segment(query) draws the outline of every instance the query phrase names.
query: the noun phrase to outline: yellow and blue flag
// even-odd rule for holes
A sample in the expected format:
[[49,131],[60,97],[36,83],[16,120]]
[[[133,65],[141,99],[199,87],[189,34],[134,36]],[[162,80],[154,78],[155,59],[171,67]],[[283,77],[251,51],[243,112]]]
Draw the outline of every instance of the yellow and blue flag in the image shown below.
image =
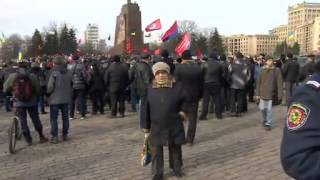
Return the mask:
[[292,40],[296,37],[293,36],[295,35],[294,32],[288,32],[288,40]]
[[2,44],[6,42],[5,37],[3,32],[2,35],[0,38],[0,44]]
[[23,55],[22,56],[22,52],[20,48],[18,55],[18,60],[21,60]]

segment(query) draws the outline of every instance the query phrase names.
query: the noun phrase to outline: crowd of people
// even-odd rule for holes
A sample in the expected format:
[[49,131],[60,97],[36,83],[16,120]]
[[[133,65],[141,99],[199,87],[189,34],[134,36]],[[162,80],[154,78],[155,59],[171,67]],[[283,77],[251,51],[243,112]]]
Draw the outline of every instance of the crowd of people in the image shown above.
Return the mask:
[[[194,60],[190,50],[185,51],[180,58],[175,60],[169,57],[169,51],[163,50],[159,59],[147,54],[140,57],[130,58],[115,56],[108,58],[101,56],[81,56],[75,55],[68,57],[63,56],[45,57],[18,60],[17,63],[3,64],[0,70],[0,76],[1,96],[4,102],[6,111],[12,111],[13,103],[21,122],[22,131],[27,143],[32,146],[32,140],[27,122],[27,112],[28,112],[42,143],[49,141],[44,135],[39,113],[46,114],[46,107],[50,108],[51,137],[50,142],[55,144],[59,142],[57,119],[60,110],[62,117],[62,141],[68,140],[69,120],[76,119],[75,112],[78,111],[82,120],[86,119],[90,110],[93,116],[99,114],[104,115],[106,108],[110,110],[109,118],[125,117],[127,100],[131,106],[130,111],[138,112],[141,126],[143,130],[150,139],[150,143],[152,147],[152,171],[153,179],[163,179],[163,145],[169,145],[170,167],[178,178],[184,175],[181,170],[182,164],[182,154],[181,145],[186,143],[192,147],[195,138],[198,119],[203,121],[208,119],[208,113],[215,113],[215,118],[221,120],[225,116],[242,117],[248,110],[248,103],[257,103],[262,113],[262,126],[267,130],[272,130],[272,106],[281,104],[286,105],[290,100],[294,88],[314,73],[315,67],[315,57],[310,55],[307,65],[301,67],[295,58],[290,53],[277,59],[262,54],[253,58],[249,58],[240,53],[236,53],[234,57],[228,57],[214,53],[201,60]],[[188,124],[186,136],[182,120],[187,120]],[[90,103],[92,110],[88,109]],[[199,108],[201,113],[198,115]]]

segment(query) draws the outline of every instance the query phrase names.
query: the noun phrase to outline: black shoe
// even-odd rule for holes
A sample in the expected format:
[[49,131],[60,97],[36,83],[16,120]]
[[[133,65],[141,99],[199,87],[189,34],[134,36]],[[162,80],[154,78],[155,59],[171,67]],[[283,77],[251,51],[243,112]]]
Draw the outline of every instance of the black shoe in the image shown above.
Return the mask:
[[216,118],[220,120],[224,119],[223,118],[222,116],[217,116]]
[[178,170],[173,172],[174,174],[174,176],[177,176],[175,177],[180,178],[184,176],[184,175],[181,170]]
[[48,140],[45,136],[41,135],[40,138],[39,142],[40,144],[48,142]]
[[163,180],[163,178],[164,180],[163,175],[156,175],[154,176],[153,176],[152,180]]
[[28,141],[26,138],[26,142],[28,146],[32,146],[33,142],[32,144],[32,139],[28,139]]
[[116,115],[110,115],[109,118],[112,119],[116,118]]
[[91,116],[92,115],[97,115],[97,112],[92,112]]
[[200,121],[204,121],[209,120],[205,117],[200,117],[199,119]]
[[54,137],[51,137],[50,143],[54,144],[58,144],[58,137],[52,136]]
[[68,139],[68,135],[63,135],[62,138],[63,141],[68,141],[69,137]]
[[190,147],[194,146],[193,145],[193,142],[187,142],[187,144],[186,145]]
[[239,115],[237,113],[233,112],[232,111],[229,115],[232,117],[237,117]]
[[267,131],[271,131],[272,129],[271,125],[265,125],[265,130]]
[[43,115],[48,113],[46,112],[41,112],[42,115],[43,113]]
[[126,116],[123,114],[120,115],[122,119],[123,118]]

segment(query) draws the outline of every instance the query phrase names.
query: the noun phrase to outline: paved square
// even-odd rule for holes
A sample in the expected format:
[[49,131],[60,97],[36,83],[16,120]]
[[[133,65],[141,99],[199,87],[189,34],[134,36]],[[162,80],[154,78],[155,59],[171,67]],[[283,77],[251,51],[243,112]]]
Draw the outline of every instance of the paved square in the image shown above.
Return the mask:
[[[34,137],[35,145],[27,147],[25,141],[19,141],[17,145],[19,152],[13,156],[8,153],[7,131],[12,113],[6,113],[1,110],[0,123],[0,179],[23,179],[27,180],[50,179],[64,179],[68,180],[89,179],[106,179],[141,180],[150,179],[150,166],[144,168],[140,166],[140,155],[144,136],[139,127],[139,122],[135,114],[129,114],[125,119],[108,119],[107,115],[91,117],[85,120],[78,119],[71,121],[70,141],[53,145],[49,143],[43,144],[37,144],[38,137]],[[229,180],[233,179],[246,180],[282,180],[289,179],[282,170],[279,157],[279,148],[286,111],[286,107],[275,107],[273,111],[275,124],[275,128],[268,133],[261,127],[260,122],[261,116],[256,105],[250,105],[249,112],[240,118],[226,118],[222,120],[217,120],[211,117],[210,121],[199,121],[195,145],[191,147],[183,146],[184,171],[187,176],[181,179],[200,180]],[[174,179],[168,166],[168,152],[165,148],[165,179]],[[45,133],[49,138],[49,119],[46,115],[41,117],[45,127]],[[31,120],[28,125],[32,127]]]

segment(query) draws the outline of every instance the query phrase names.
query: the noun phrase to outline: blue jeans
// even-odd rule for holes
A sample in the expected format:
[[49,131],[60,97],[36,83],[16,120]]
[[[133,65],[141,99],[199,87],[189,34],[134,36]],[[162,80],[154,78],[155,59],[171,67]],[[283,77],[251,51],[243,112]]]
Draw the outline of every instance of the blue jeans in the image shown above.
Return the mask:
[[42,124],[39,118],[39,114],[37,104],[36,106],[26,107],[16,107],[17,116],[19,117],[21,125],[22,132],[25,138],[28,142],[32,140],[30,133],[30,132],[27,121],[27,111],[29,115],[30,116],[36,131],[40,134],[38,135],[42,135],[42,128],[43,130]]
[[263,120],[263,124],[266,125],[271,126],[272,124],[272,100],[265,100],[261,99],[259,105],[259,107],[262,113]]
[[41,113],[44,113],[45,111],[45,97],[43,96],[39,96],[38,99],[38,101]]
[[50,105],[50,114],[51,130],[51,134],[53,137],[57,137],[58,135],[58,124],[57,120],[58,118],[59,110],[61,110],[62,116],[62,120],[63,124],[62,126],[63,130],[62,132],[63,136],[68,135],[69,125],[69,119],[68,108],[68,104],[60,104],[58,105]]

